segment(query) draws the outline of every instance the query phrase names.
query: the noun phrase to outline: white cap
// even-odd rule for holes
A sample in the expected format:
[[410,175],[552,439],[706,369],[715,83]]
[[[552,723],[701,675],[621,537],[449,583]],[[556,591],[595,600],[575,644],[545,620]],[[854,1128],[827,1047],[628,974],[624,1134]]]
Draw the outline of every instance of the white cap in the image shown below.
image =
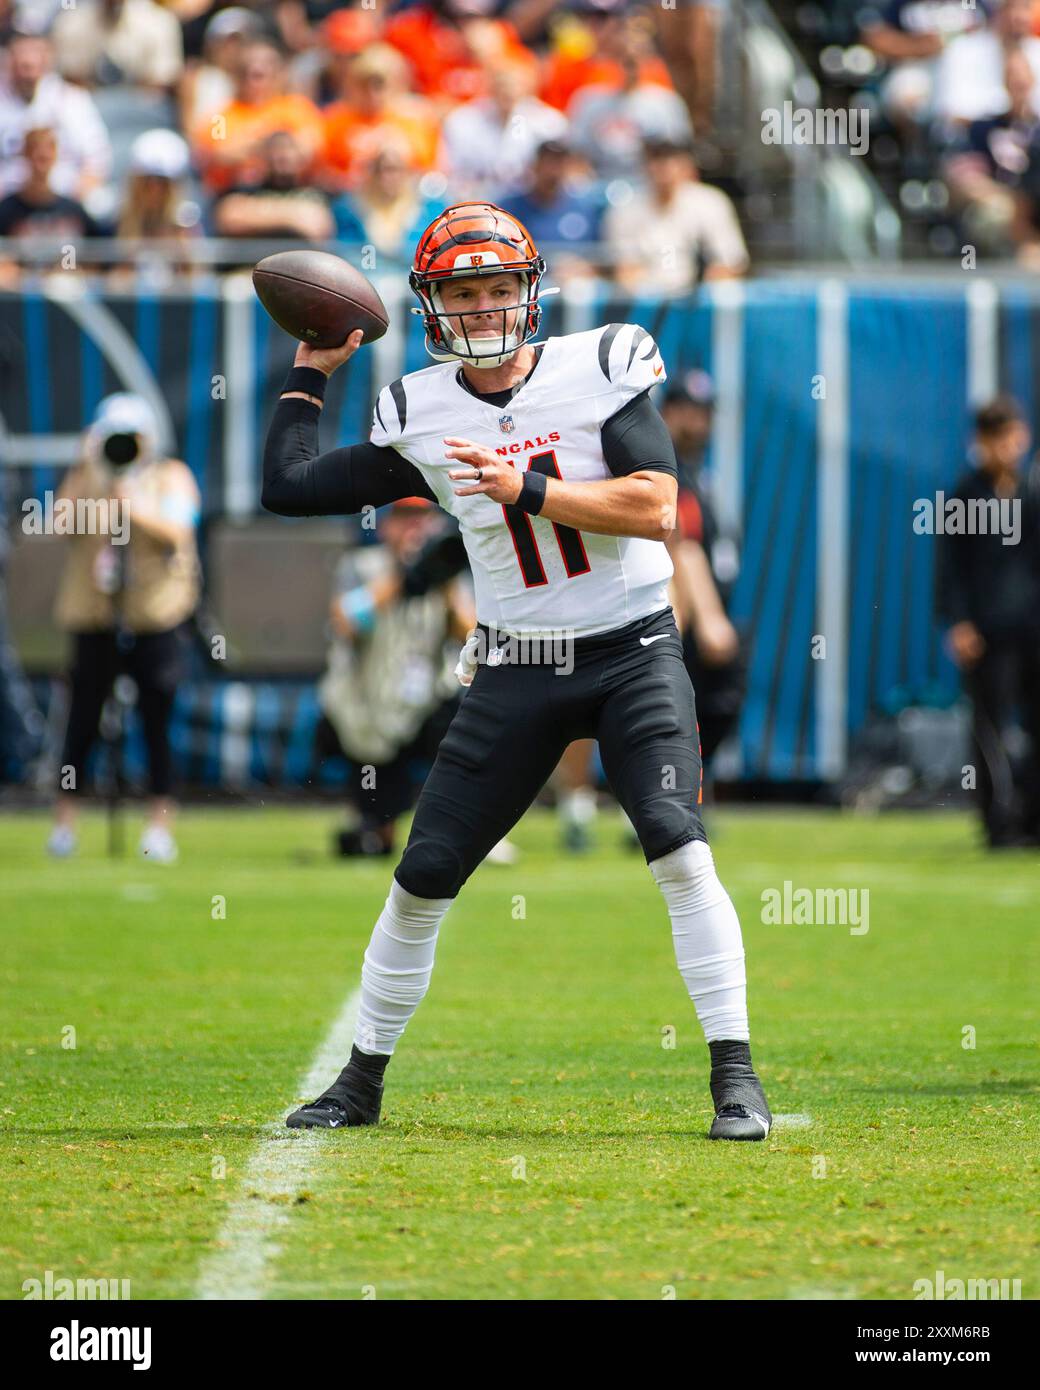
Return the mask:
[[130,153],[130,168],[135,173],[159,176],[171,180],[181,179],[187,172],[190,164],[190,152],[186,141],[174,131],[163,128],[155,128],[142,133],[133,142]]
[[203,47],[213,39],[219,39],[235,35],[246,37],[259,37],[265,33],[265,25],[260,16],[244,6],[232,6],[214,13],[205,26],[203,33]]
[[151,405],[144,398],[131,393],[116,393],[106,397],[99,403],[89,433],[91,439],[99,444],[117,434],[135,434],[140,436],[152,450],[158,446],[159,432],[158,423]]

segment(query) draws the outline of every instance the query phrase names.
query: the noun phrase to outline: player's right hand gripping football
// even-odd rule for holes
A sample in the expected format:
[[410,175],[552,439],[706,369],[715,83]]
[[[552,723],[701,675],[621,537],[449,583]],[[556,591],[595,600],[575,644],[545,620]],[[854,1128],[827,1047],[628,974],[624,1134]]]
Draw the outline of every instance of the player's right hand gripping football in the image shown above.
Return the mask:
[[349,334],[343,345],[333,348],[314,348],[302,342],[298,345],[294,359],[294,366],[313,367],[329,375],[348,360],[362,344],[363,332],[360,328]]

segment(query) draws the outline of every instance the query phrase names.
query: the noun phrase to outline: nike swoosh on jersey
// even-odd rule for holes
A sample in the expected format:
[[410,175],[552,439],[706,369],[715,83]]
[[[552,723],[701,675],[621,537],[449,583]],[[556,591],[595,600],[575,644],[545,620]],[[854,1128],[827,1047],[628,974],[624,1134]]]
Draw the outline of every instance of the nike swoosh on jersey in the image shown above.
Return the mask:
[[659,640],[670,635],[666,633],[662,633],[646,638],[642,636],[639,640],[641,645],[647,646],[658,640]]

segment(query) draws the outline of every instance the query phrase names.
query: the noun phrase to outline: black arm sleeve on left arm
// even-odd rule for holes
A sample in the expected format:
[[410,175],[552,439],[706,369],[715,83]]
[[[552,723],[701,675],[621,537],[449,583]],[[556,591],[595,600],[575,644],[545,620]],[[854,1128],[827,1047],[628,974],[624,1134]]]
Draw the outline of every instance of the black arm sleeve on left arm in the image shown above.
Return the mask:
[[619,477],[642,471],[659,471],[677,478],[678,470],[674,448],[664,420],[649,399],[648,391],[635,397],[607,420],[601,428],[601,441],[605,461],[612,475]]
[[288,516],[345,515],[358,513],[365,505],[377,507],[414,495],[436,502],[436,498],[417,468],[393,449],[363,443],[319,454],[319,406],[296,396],[278,401],[267,437],[263,460],[262,506],[269,511]]

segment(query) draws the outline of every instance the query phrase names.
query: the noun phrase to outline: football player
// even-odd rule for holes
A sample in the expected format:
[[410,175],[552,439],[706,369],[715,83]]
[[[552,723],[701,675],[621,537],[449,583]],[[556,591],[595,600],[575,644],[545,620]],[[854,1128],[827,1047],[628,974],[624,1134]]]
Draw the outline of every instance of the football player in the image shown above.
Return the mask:
[[666,378],[654,338],[636,324],[614,324],[536,343],[544,262],[522,224],[494,204],[468,203],[448,208],[422,233],[410,276],[434,364],[380,390],[369,442],[320,454],[317,430],[328,376],[360,347],[360,330],[336,350],[299,346],[264,448],[263,506],[284,515],[347,515],[405,497],[426,496],[457,518],[473,575],[479,627],[464,649],[472,684],[442,743],[418,802],[409,839],[364,957],[359,1015],[351,1058],[324,1094],[287,1117],[289,1127],[344,1127],[378,1122],[386,1064],[428,988],[440,924],[468,877],[527,810],[572,740],[595,737],[611,787],[632,822],[670,915],[678,966],[705,1034],[711,1059],[712,1139],[762,1140],[772,1117],[750,1055],[744,953],[737,914],[717,875],[698,811],[701,775],[694,698],[666,588],[672,569],[665,543],[676,521],[677,466],[669,434],[647,393]]

